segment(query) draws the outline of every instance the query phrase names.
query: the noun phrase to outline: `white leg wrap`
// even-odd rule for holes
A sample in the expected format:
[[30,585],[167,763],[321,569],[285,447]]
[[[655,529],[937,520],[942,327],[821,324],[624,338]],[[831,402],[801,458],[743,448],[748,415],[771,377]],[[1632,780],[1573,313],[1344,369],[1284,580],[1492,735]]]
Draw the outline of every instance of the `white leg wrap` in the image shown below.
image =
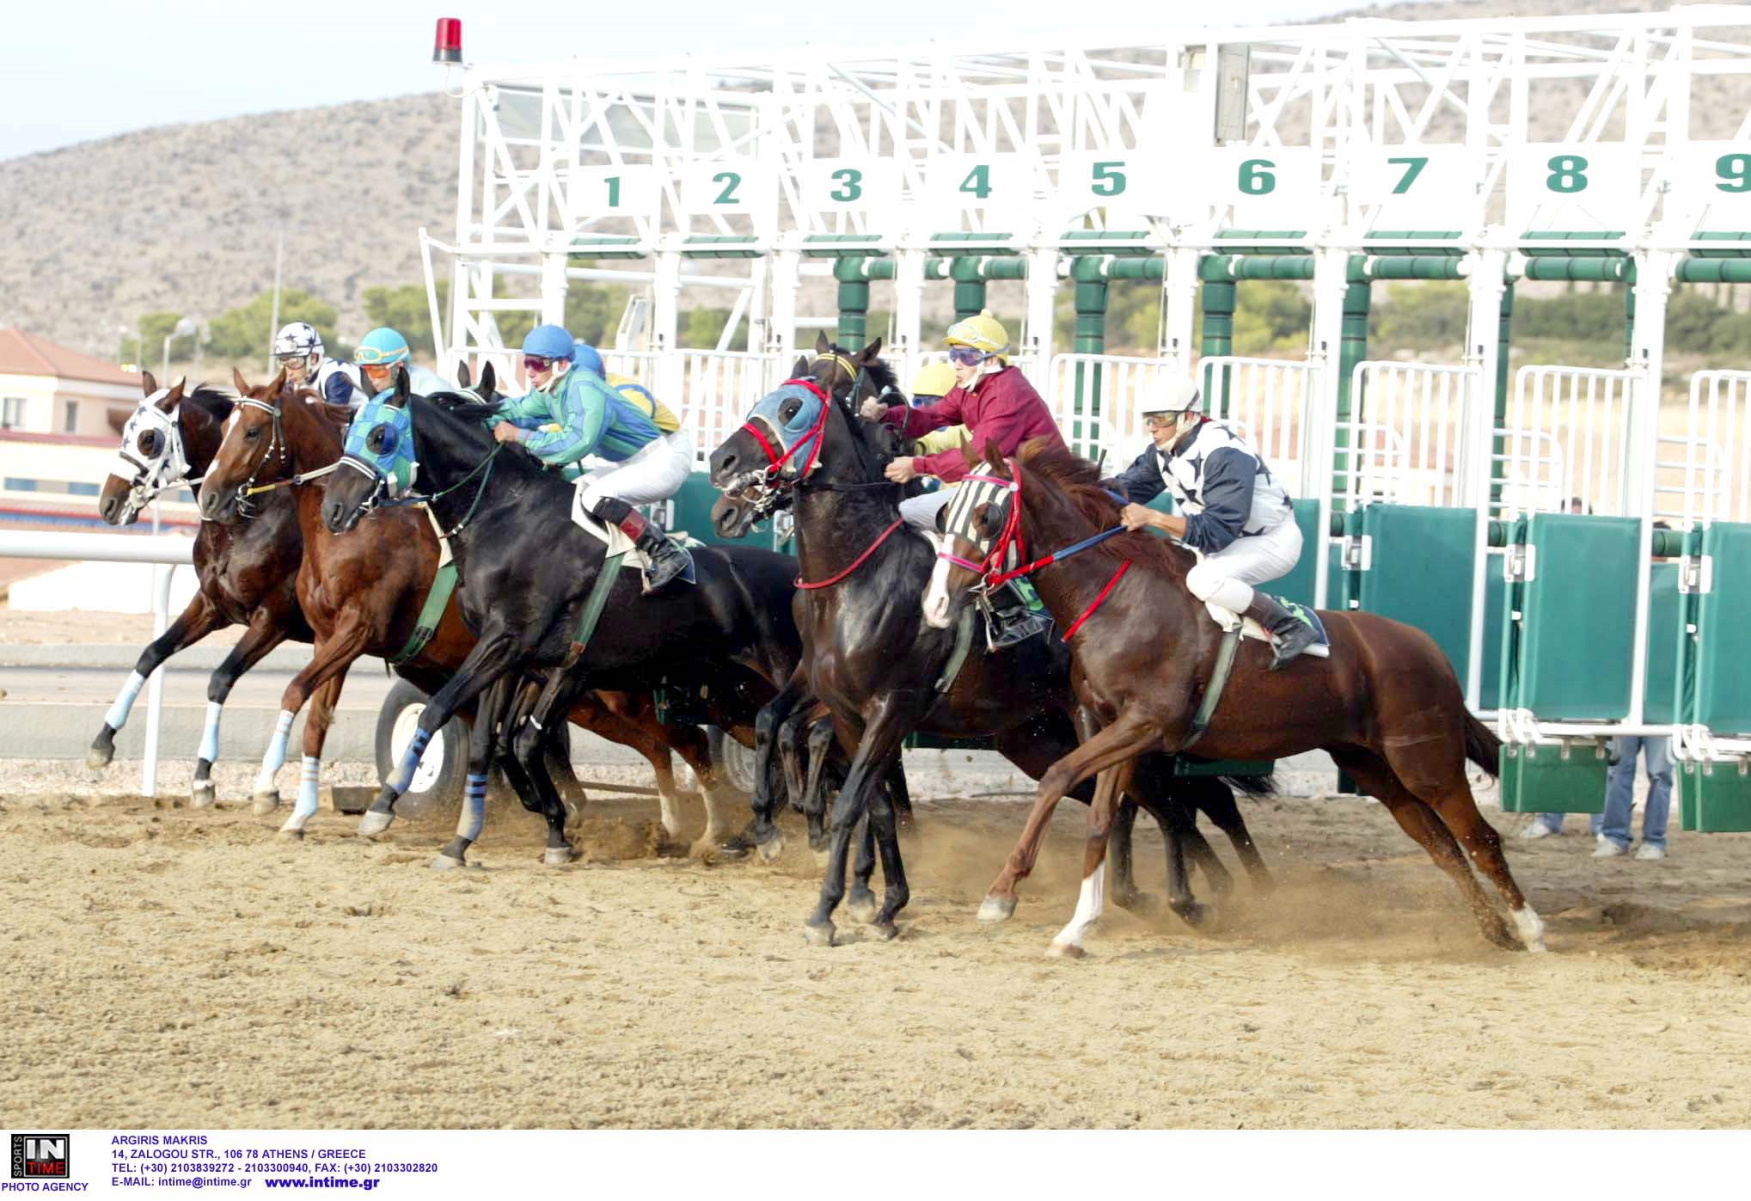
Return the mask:
[[125,725],[134,702],[146,682],[145,678],[136,671],[130,673],[105,717],[105,722],[114,730],[119,730]]
[[295,809],[284,826],[288,829],[302,829],[306,823],[318,810],[321,763],[320,757],[303,756],[301,764],[299,789]]
[[197,758],[212,763],[218,759],[220,724],[223,705],[217,702],[208,702],[204,727]]
[[1529,904],[1522,909],[1511,913],[1523,943],[1528,950],[1534,952],[1543,952],[1547,950],[1543,940],[1545,928],[1543,921]]
[[681,827],[678,798],[663,790],[659,795],[662,828],[670,838],[674,839],[680,836]]
[[259,793],[275,791],[275,776],[286,761],[290,731],[296,715],[292,712],[282,710],[279,716],[275,732],[263,759],[255,790]]
[[1083,880],[1076,911],[1072,919],[1053,940],[1054,945],[1081,947],[1083,939],[1087,932],[1099,919],[1103,911],[1106,863],[1104,859],[1094,872]]

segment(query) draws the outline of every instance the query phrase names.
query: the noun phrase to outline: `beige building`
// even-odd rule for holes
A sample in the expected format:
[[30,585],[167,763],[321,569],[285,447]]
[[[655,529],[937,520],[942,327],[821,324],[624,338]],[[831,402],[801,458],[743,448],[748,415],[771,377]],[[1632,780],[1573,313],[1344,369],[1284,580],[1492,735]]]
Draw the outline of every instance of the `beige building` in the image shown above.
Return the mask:
[[15,328],[0,327],[0,430],[114,440],[141,397],[141,376],[104,361]]

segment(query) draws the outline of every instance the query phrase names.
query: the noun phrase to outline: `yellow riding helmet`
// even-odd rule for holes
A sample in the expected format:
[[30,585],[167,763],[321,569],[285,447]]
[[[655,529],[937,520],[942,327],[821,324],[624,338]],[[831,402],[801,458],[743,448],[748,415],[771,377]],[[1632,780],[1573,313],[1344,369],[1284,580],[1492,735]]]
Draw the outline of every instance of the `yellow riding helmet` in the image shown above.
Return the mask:
[[1005,327],[987,310],[983,310],[978,315],[965,318],[951,325],[944,339],[949,346],[964,345],[991,355],[999,355],[1008,350],[1009,340]]
[[923,366],[916,374],[911,382],[911,392],[912,396],[942,397],[957,386],[957,381],[953,367],[946,362],[934,362]]

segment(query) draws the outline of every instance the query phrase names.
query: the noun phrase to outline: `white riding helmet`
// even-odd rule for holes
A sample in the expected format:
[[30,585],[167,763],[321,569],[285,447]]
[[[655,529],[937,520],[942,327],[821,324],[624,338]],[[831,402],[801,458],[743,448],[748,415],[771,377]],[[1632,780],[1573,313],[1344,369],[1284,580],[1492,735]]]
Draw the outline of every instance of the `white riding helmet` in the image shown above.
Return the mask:
[[1189,378],[1167,375],[1158,375],[1149,385],[1140,415],[1146,417],[1162,414],[1180,414],[1201,411],[1202,399],[1198,385]]
[[315,328],[305,322],[295,322],[285,325],[275,336],[272,353],[276,359],[292,357],[323,357],[325,352],[323,343]]

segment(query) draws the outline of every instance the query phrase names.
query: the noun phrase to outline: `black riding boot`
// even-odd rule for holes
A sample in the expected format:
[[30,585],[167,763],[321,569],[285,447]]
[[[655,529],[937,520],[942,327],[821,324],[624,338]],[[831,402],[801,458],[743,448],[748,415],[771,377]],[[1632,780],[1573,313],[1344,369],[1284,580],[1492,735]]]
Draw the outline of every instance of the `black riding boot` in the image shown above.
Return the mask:
[[1251,617],[1273,635],[1274,656],[1271,666],[1272,671],[1280,671],[1292,660],[1306,651],[1317,642],[1316,635],[1310,626],[1287,609],[1276,598],[1255,589],[1253,602],[1248,606],[1245,615]]
[[679,578],[691,575],[692,560],[689,554],[656,524],[617,498],[605,498],[594,507],[593,514],[599,519],[617,526],[634,541],[637,548],[647,556],[650,562],[645,578],[645,593],[659,592]]
[[1053,622],[1049,614],[1032,610],[1013,581],[1009,581],[990,593],[988,600],[995,627],[990,636],[990,648],[994,651],[1010,647],[1051,629]]

